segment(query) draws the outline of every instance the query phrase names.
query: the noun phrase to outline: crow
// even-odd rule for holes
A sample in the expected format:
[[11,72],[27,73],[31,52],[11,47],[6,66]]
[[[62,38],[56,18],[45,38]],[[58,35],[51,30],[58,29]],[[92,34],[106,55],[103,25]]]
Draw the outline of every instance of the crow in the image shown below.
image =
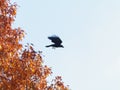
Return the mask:
[[53,42],[55,44],[48,45],[45,47],[49,47],[58,48],[60,47],[65,48],[63,47],[65,46],[61,45],[62,41],[58,36],[54,35],[53,36],[49,36],[48,39],[50,39],[52,43]]

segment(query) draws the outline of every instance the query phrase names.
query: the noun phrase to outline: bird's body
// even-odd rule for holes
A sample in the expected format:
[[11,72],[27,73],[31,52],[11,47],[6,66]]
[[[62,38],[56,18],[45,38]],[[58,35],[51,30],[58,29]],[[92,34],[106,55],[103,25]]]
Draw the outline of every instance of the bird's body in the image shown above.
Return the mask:
[[63,47],[63,45],[62,45],[50,44],[52,45],[48,45],[45,47]]
[[54,35],[55,36],[49,36],[48,39],[49,39],[55,44],[48,45],[45,47],[51,47],[55,48],[62,47],[63,49],[63,45],[61,45],[62,41],[58,36]]

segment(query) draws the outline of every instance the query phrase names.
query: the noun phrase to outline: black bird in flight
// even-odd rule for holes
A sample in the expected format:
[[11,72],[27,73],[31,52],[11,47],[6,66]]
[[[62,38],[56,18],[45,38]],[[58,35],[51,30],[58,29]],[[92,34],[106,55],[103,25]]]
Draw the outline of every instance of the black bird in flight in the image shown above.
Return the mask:
[[52,43],[53,42],[55,44],[48,45],[45,47],[49,47],[58,48],[60,47],[65,48],[63,47],[65,46],[61,45],[62,41],[58,36],[54,35],[53,36],[49,36],[48,39],[50,39]]

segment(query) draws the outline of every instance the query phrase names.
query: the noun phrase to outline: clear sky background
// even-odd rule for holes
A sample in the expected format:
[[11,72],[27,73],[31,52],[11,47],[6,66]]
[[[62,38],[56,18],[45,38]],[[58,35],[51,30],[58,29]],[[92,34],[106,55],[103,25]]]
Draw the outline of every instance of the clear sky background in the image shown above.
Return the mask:
[[[52,68],[53,73],[52,77],[59,75],[61,75],[65,84],[68,84],[72,90],[120,90],[120,0],[13,0],[17,2],[20,7],[18,9],[16,20],[14,23],[14,28],[19,26],[24,29],[27,34],[24,40],[23,39],[24,43],[34,43],[36,50],[40,50],[43,51],[42,56],[45,64]],[[54,34],[60,36],[63,41],[64,48],[55,49],[49,48],[44,47],[52,43],[46,38]]]

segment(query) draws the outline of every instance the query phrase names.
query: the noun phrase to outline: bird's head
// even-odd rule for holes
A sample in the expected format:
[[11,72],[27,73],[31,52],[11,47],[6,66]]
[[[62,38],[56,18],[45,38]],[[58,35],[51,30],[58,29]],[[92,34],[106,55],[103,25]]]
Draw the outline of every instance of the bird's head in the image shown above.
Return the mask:
[[64,48],[64,46],[62,45],[59,46],[62,48]]

